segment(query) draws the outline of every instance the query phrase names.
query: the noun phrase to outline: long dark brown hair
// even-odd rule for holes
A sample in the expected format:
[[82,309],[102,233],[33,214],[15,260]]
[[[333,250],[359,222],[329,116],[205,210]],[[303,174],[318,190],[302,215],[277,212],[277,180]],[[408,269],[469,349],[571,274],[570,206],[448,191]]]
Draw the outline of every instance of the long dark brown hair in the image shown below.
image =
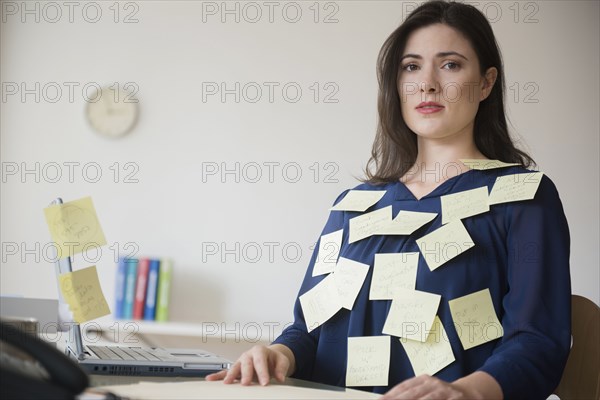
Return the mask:
[[494,67],[499,71],[495,85],[488,97],[480,103],[474,122],[474,141],[480,152],[490,159],[520,164],[526,167],[536,164],[526,152],[516,148],[509,134],[504,105],[505,81],[503,64],[500,51],[491,27],[485,16],[473,6],[460,3],[435,0],[427,2],[415,9],[406,19],[385,41],[379,53],[377,61],[377,76],[379,85],[378,106],[379,121],[371,155],[365,170],[366,182],[378,184],[396,181],[406,174],[416,161],[418,151],[416,134],[407,126],[402,116],[397,81],[401,58],[410,34],[417,29],[438,23],[448,25],[464,35],[468,39],[479,59],[480,74],[483,75],[488,68]]

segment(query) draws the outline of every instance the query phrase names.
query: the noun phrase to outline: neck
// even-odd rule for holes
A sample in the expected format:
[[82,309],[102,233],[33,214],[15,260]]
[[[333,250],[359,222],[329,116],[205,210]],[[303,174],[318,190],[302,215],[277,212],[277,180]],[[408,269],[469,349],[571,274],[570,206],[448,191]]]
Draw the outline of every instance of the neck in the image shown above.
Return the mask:
[[460,162],[459,159],[483,159],[487,158],[476,148],[473,138],[472,128],[470,132],[462,135],[454,135],[449,138],[438,138],[434,139],[418,136],[417,142],[418,148],[418,154],[415,164],[407,174],[403,177],[402,181],[410,181],[416,179],[424,183],[431,181],[440,182],[466,172],[469,168]]

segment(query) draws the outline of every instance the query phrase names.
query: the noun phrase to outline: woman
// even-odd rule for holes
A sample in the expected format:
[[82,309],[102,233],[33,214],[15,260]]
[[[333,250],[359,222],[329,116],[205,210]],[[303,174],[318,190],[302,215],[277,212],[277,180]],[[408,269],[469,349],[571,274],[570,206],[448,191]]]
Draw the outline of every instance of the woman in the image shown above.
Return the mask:
[[[527,174],[533,159],[513,145],[509,135],[504,110],[504,75],[500,53],[490,26],[484,16],[472,6],[433,0],[417,7],[383,45],[378,61],[379,95],[379,125],[369,165],[366,182],[354,189],[386,192],[366,213],[392,206],[393,218],[403,211],[438,213],[434,219],[408,235],[374,235],[349,243],[350,220],[365,213],[353,211],[331,211],[323,235],[344,229],[339,256],[368,265],[369,271],[351,310],[341,309],[315,330],[307,327],[301,302],[297,299],[294,312],[296,322],[268,347],[258,346],[243,354],[230,370],[211,375],[206,379],[249,384],[255,375],[263,385],[272,377],[281,381],[290,376],[341,386],[346,384],[348,338],[385,336],[385,322],[390,312],[391,300],[369,300],[369,287],[372,282],[375,254],[420,252],[414,289],[441,296],[436,313],[442,323],[451,347],[453,361],[434,373],[415,376],[415,367],[398,337],[391,335],[388,385],[359,388],[385,394],[384,398],[546,398],[558,384],[570,349],[570,312],[569,233],[561,202],[553,183],[544,175],[532,200],[502,202],[490,206],[488,211],[460,218],[474,245],[433,270],[417,241],[444,226],[441,197],[483,187],[490,191],[499,176]],[[467,332],[460,331],[451,308],[451,301],[482,290],[489,291],[494,313],[503,326],[499,333],[472,347],[463,345]],[[317,255],[315,250],[299,293],[303,295],[325,279],[324,275],[312,276]],[[517,165],[483,170],[470,168],[461,161],[466,159],[496,160]],[[343,192],[333,204],[338,204],[349,192]]]

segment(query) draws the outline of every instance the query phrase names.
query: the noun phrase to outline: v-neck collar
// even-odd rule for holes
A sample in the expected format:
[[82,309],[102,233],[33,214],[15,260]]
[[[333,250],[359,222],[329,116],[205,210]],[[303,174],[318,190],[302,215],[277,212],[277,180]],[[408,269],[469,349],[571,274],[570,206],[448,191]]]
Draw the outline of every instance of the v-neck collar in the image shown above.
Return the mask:
[[442,195],[452,190],[452,189],[459,180],[461,178],[477,170],[473,169],[469,170],[448,179],[437,186],[430,192],[422,197],[418,199],[416,197],[413,193],[404,183],[400,181],[396,182],[395,200],[400,200],[421,201],[433,197],[437,197]]

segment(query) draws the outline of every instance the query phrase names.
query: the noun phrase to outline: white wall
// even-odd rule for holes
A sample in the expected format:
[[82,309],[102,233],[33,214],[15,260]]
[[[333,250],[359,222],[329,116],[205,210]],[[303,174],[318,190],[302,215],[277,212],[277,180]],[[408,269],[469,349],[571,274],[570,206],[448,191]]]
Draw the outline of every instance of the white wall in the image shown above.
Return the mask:
[[[111,2],[97,2],[103,13],[98,23],[85,21],[94,17],[93,7],[82,14],[84,3],[74,10],[72,23],[61,1],[62,19],[52,24],[56,11],[39,3],[40,21],[22,12],[22,2],[3,2],[3,9],[17,5],[19,14],[2,13],[1,81],[32,87],[59,84],[65,91],[55,104],[49,101],[55,92],[42,93],[38,103],[33,96],[9,96],[1,102],[1,154],[3,173],[16,162],[19,168],[40,166],[39,183],[34,174],[3,176],[1,190],[1,293],[56,298],[52,265],[33,249],[50,241],[41,210],[57,195],[69,200],[92,195],[108,241],[122,248],[130,241],[138,245],[140,255],[173,257],[175,266],[172,318],[177,321],[278,322],[290,322],[294,298],[333,199],[343,190],[354,185],[368,157],[376,123],[376,88],[375,61],[381,44],[416,3],[387,1],[340,1],[318,4],[320,13],[315,24],[314,2],[277,3],[270,23],[267,6],[258,1],[264,16],[256,23],[249,23],[256,10],[237,2],[242,14],[237,24],[233,16],[203,15],[203,7],[221,7],[221,2],[179,1],[137,1],[127,8],[120,3],[120,19],[137,8],[136,23],[115,23]],[[505,59],[509,92],[508,106],[512,124],[543,170],[558,186],[571,229],[573,291],[599,302],[599,98],[598,1],[579,1],[497,2],[478,4],[491,20]],[[85,100],[80,89],[87,83],[136,83],[142,112],[134,132],[119,140],[110,140],[93,133],[84,119]],[[257,84],[265,90],[256,104],[228,95],[224,103],[215,95],[202,102],[202,82]],[[97,263],[104,289],[112,305],[115,252],[106,247]],[[207,165],[247,168],[237,183],[234,175],[202,177]],[[295,104],[285,99],[280,89],[287,83],[299,84],[303,94]],[[43,178],[52,162],[62,165],[63,178],[55,184]],[[100,164],[102,176],[98,183],[87,182],[94,174],[82,175],[82,165]],[[125,183],[123,164],[135,163],[137,183]],[[323,102],[327,82],[334,84],[336,104]],[[216,255],[202,254],[203,244],[217,243],[221,251]],[[70,183],[65,162],[81,162]],[[303,10],[299,23],[289,23],[282,17],[294,18],[294,4]],[[278,82],[272,104],[264,82]],[[68,96],[66,81],[78,84],[72,102]],[[254,163],[262,166],[262,179],[254,184]],[[222,251],[237,245],[247,253],[228,254]],[[120,163],[121,176],[114,183],[114,162]],[[268,163],[278,162],[270,183]],[[18,254],[8,254],[5,249],[16,242]],[[334,12],[335,23],[322,23],[326,15]],[[314,81],[321,90],[318,102],[314,98]],[[258,245],[263,254],[253,263]],[[293,184],[298,167],[302,177]],[[79,257],[77,267],[88,265]]]

